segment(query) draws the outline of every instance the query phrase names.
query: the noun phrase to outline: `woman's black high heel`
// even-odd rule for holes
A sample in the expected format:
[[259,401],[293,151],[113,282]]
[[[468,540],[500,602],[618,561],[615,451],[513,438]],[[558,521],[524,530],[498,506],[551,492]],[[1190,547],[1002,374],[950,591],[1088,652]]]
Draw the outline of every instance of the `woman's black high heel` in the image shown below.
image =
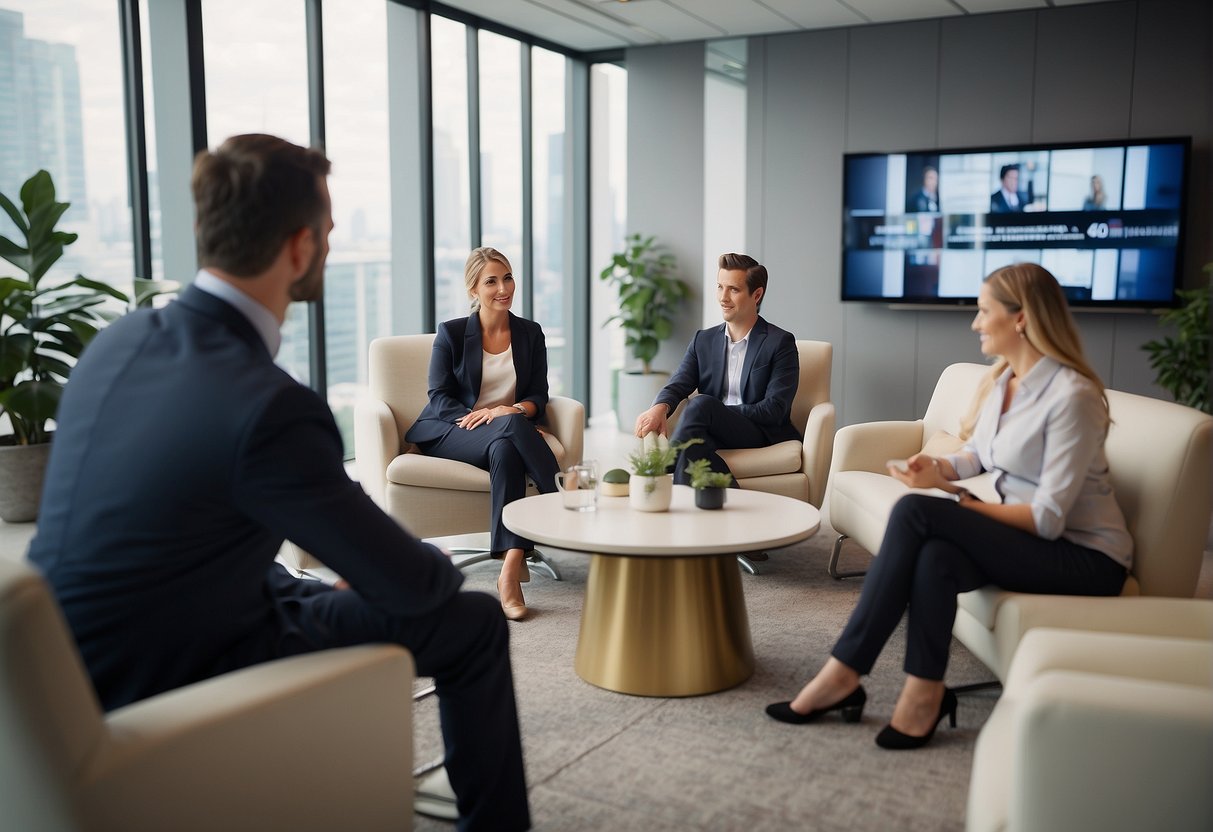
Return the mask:
[[885,726],[876,737],[876,744],[882,748],[890,750],[910,750],[920,748],[928,743],[933,737],[938,726],[943,720],[945,716],[949,717],[950,727],[955,728],[957,723],[956,714],[958,703],[955,693],[950,689],[946,689],[941,703],[938,716],[935,723],[927,734],[923,736],[914,736],[905,734],[892,727],[891,724]]
[[840,711],[844,721],[851,723],[860,721],[866,701],[866,693],[861,684],[847,696],[838,702],[828,707],[812,710],[806,714],[801,714],[792,710],[790,701],[770,704],[766,709],[767,715],[779,721],[791,724],[804,724],[812,722],[827,713],[834,711]]

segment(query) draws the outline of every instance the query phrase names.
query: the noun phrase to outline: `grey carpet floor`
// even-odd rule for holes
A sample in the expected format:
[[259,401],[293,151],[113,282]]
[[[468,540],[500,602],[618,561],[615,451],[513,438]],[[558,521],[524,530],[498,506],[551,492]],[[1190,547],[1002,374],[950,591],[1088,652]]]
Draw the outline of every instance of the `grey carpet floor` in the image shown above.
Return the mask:
[[[790,726],[771,721],[762,710],[769,702],[789,699],[824,661],[857,598],[861,580],[833,581],[825,571],[833,534],[826,527],[810,541],[771,553],[759,576],[742,575],[758,668],[748,681],[729,691],[693,698],[636,698],[599,689],[578,678],[572,669],[589,558],[545,547],[564,573],[560,583],[535,573],[524,589],[533,614],[509,627],[533,822],[538,830],[814,830],[961,830],[963,825],[974,739],[994,705],[995,693],[962,697],[957,730],[943,727],[926,750],[896,753],[876,748],[873,736],[887,722],[901,684],[904,636],[899,628],[865,684],[869,699],[861,724],[846,725],[834,715],[810,726]],[[418,703],[414,753],[419,762],[442,755],[435,698]],[[947,681],[953,685],[992,680],[992,674],[955,641]],[[468,569],[466,588],[495,593],[496,564],[483,564]],[[416,816],[417,830],[451,830],[452,824]],[[859,565],[867,556],[849,548],[843,560]]]

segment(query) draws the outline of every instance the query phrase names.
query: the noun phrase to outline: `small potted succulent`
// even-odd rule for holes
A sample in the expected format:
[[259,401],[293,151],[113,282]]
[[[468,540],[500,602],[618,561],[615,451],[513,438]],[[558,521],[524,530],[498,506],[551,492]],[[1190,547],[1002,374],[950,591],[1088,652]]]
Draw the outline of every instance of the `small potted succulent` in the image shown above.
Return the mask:
[[692,444],[701,443],[703,439],[692,439],[682,443],[670,443],[663,434],[651,433],[643,437],[640,449],[630,454],[628,458],[632,469],[629,494],[629,507],[642,511],[659,512],[668,510],[672,497],[673,475],[666,472],[676,461],[679,451]]
[[691,486],[695,491],[695,503],[698,508],[713,510],[722,508],[724,504],[727,490],[733,478],[730,473],[715,472],[711,469],[709,459],[697,459],[688,464],[685,471],[690,479]]

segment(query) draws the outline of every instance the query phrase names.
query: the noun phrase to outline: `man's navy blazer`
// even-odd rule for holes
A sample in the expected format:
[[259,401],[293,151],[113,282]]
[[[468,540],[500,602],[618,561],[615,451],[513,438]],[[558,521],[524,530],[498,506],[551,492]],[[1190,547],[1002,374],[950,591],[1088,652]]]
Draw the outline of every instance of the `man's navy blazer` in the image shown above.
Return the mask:
[[1029,203],[1027,191],[1018,191],[1016,195],[1018,202],[1017,206],[1011,207],[1007,202],[1002,190],[994,192],[991,197],[990,213],[1014,213],[1023,212],[1025,205]]
[[[792,403],[799,384],[799,356],[794,337],[788,332],[768,322],[760,316],[751,330],[741,374],[741,404],[732,406],[734,411],[748,418],[764,432],[771,444],[802,437],[790,420]],[[696,333],[679,367],[653,403],[666,404],[671,412],[694,390],[723,400],[727,393],[727,353],[729,342],[726,323]]]
[[[429,401],[405,437],[408,442],[418,443],[442,438],[453,426],[456,421],[469,413],[479,398],[483,365],[483,338],[478,314],[447,321],[438,326],[428,374]],[[513,365],[517,376],[515,402],[530,401],[537,407],[535,420],[542,420],[548,400],[547,358],[544,334],[539,324],[509,313]]]
[[285,537],[312,553],[344,577],[373,608],[393,616],[417,616],[433,611],[457,592],[463,577],[437,549],[414,538],[382,512],[344,472],[342,442],[329,408],[321,398],[277,367],[256,330],[234,306],[191,286],[164,309],[134,311],[103,331],[85,350],[62,398],[38,525],[28,556],[47,576],[70,625],[103,705],[108,709],[275,655],[308,650],[307,638],[282,610],[285,594],[322,591],[320,584],[292,579],[273,561]]

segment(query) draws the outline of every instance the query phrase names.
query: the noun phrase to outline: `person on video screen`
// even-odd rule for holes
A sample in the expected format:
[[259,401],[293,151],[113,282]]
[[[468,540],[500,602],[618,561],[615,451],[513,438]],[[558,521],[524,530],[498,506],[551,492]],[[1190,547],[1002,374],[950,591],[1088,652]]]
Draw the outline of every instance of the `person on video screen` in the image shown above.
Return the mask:
[[1015,164],[1001,166],[1000,173],[1001,188],[990,196],[990,213],[1008,213],[1023,212],[1026,204],[1031,201],[1027,192],[1019,190],[1020,178],[1020,166]]
[[940,209],[938,192],[939,176],[938,170],[933,165],[925,165],[922,171],[922,183],[920,188],[907,199],[906,213],[938,213]]

